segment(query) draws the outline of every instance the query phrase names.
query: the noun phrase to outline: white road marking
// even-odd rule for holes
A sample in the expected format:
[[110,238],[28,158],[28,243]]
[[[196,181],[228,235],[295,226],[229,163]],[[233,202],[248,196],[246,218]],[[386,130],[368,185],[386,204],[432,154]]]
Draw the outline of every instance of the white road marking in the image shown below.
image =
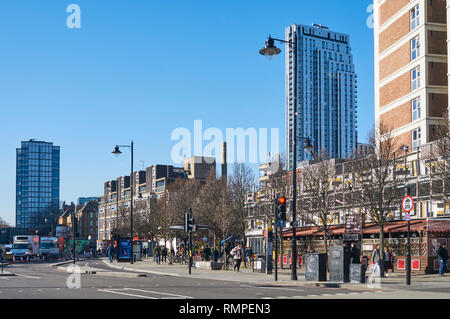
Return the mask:
[[25,275],[21,275],[17,274],[16,276],[22,277],[30,279],[39,279],[42,277],[33,276]]
[[269,289],[276,289],[281,290],[298,291],[305,291],[301,289],[284,288],[282,287],[262,287],[246,285],[239,285],[242,287],[248,288],[252,288]]
[[126,293],[129,291],[133,291],[152,294],[156,294],[171,297],[176,297],[189,299],[193,299],[193,297],[187,296],[168,293],[157,292],[155,291],[145,290],[133,288],[121,288],[117,289],[98,289],[99,291],[112,293],[124,295],[134,297],[144,298],[151,299],[158,299],[157,297],[153,297],[145,296],[140,294],[136,294]]
[[181,295],[166,293],[158,292],[154,291],[146,290],[131,288],[124,288],[127,290],[132,290],[142,292],[155,293],[153,294],[167,295],[176,297],[180,297],[192,299],[193,297]]
[[122,292],[115,291],[111,290],[98,289],[98,291],[106,292],[116,294],[129,296],[134,297],[150,299],[159,299],[155,297],[151,297],[139,295],[133,294],[129,294]]

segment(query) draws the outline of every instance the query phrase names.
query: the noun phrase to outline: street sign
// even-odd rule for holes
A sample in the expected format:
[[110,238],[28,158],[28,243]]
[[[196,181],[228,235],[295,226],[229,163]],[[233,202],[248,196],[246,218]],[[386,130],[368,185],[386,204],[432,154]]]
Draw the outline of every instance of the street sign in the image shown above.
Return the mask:
[[414,206],[414,202],[412,197],[408,195],[404,197],[402,201],[402,208],[403,212],[408,213],[409,213],[413,210]]
[[278,226],[281,227],[285,227],[286,225],[286,221],[284,220],[279,220],[278,222]]

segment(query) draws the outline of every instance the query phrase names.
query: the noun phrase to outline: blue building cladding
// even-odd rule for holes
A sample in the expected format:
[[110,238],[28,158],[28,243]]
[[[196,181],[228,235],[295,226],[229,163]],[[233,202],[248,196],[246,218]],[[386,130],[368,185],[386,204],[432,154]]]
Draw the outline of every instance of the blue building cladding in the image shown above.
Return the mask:
[[[353,155],[357,142],[357,115],[356,86],[357,80],[348,35],[332,31],[325,27],[319,26],[291,25],[286,30],[286,41],[294,41],[295,31],[297,35],[297,60],[294,59],[293,47],[286,45],[286,140],[289,167],[292,168],[292,131],[294,111],[294,94],[297,100],[297,136],[311,139],[315,152],[324,151],[332,158],[345,158]],[[303,149],[302,139],[297,141],[297,162],[313,159],[312,155]],[[297,89],[293,90],[294,80],[294,63],[297,68]]]
[[30,232],[49,233],[54,227],[59,209],[60,187],[60,147],[48,142],[30,140],[21,142],[21,148],[16,149],[16,227],[28,230]]

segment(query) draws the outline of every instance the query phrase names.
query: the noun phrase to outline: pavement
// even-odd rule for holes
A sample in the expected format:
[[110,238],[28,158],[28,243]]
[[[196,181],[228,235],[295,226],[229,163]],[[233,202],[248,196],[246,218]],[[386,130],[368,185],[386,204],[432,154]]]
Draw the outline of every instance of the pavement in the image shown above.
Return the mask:
[[[248,283],[264,285],[291,286],[322,287],[356,289],[378,288],[398,290],[399,289],[407,289],[411,287],[406,285],[406,277],[405,273],[396,272],[387,274],[387,277],[379,279],[375,284],[366,284],[344,283],[332,282],[328,281],[324,282],[306,281],[304,271],[305,267],[299,267],[297,270],[297,281],[291,280],[291,270],[286,268],[282,269],[278,269],[278,281],[274,281],[274,273],[268,274],[259,272],[250,268],[241,268],[241,272],[235,272],[232,270],[214,270],[202,268],[196,268],[192,267],[190,275],[188,272],[188,266],[184,264],[157,264],[152,257],[137,261],[133,264],[122,262],[116,262],[110,263],[107,258],[101,258],[104,264],[113,269],[135,272],[169,276],[230,281],[248,282]],[[442,277],[437,274],[425,274],[411,274],[411,284],[415,287],[425,287],[429,285],[446,287],[450,287],[450,273]]]

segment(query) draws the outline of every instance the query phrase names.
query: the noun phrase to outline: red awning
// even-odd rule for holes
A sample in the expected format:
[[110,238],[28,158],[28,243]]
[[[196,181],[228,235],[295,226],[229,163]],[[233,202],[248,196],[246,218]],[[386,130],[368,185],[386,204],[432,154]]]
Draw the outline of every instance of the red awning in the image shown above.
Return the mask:
[[[425,226],[423,222],[424,221],[418,220],[414,221],[411,221],[410,224],[410,231],[415,231],[413,232],[424,230]],[[407,221],[403,221],[400,223],[402,224],[395,227],[390,227],[392,228],[388,231],[390,232],[395,233],[403,232],[407,232]]]

